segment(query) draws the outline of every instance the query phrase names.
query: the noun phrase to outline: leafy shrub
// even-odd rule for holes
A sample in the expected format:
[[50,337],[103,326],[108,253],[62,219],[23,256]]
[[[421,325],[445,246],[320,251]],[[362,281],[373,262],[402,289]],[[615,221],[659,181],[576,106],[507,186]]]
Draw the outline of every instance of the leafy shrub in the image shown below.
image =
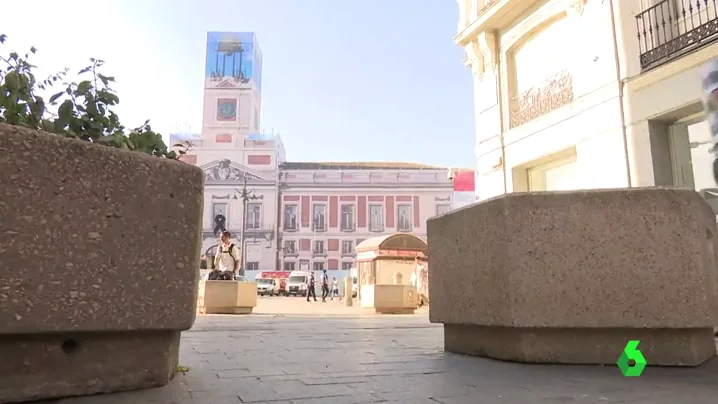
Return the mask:
[[[136,128],[128,130],[120,122],[118,115],[111,109],[119,103],[119,98],[109,85],[115,81],[114,77],[99,73],[104,61],[92,58],[89,65],[78,72],[79,83],[66,81],[68,70],[66,69],[39,81],[32,72],[37,68],[28,61],[36,51],[33,46],[28,53],[21,55],[16,52],[9,52],[6,57],[0,53],[0,122],[44,131],[67,137],[79,139],[112,147],[128,149],[163,158],[177,159],[187,151],[189,143],[178,144],[179,151],[169,151],[160,134],[153,131],[148,121]],[[62,86],[64,89],[50,96],[47,101],[37,93]],[[0,51],[7,38],[5,34],[0,34]],[[48,111],[47,105],[57,106],[57,113]]]

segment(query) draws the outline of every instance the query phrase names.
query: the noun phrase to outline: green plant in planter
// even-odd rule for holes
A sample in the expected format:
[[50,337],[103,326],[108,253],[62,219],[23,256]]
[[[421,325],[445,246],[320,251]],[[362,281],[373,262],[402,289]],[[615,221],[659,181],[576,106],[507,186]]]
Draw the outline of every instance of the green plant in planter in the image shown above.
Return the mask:
[[[128,130],[120,122],[118,115],[111,109],[119,103],[119,98],[109,85],[116,79],[98,72],[105,62],[91,57],[89,65],[78,72],[80,83],[63,81],[67,76],[67,68],[42,80],[38,80],[33,73],[35,67],[28,60],[37,50],[33,47],[23,57],[15,52],[9,52],[7,56],[0,55],[0,123],[22,126],[112,147],[129,149],[164,158],[177,159],[186,153],[190,145],[187,141],[176,145],[177,151],[168,150],[160,134],[153,131],[148,121],[136,128]],[[46,101],[38,93],[61,85],[65,89],[55,93]],[[57,106],[57,112],[53,113],[47,110],[48,105]],[[0,45],[3,45],[8,36],[0,33]]]

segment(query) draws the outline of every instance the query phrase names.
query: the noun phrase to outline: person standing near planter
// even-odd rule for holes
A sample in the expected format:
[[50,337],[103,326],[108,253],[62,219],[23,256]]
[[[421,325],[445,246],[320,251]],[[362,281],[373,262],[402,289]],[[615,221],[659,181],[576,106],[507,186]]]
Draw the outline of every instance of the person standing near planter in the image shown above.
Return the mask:
[[418,300],[417,305],[420,307],[424,304],[424,296],[425,272],[425,268],[422,262],[419,257],[415,257],[415,270],[412,274],[410,282],[414,285],[417,291],[417,298]]
[[227,280],[233,280],[239,269],[241,262],[241,256],[239,252],[239,248],[231,242],[231,234],[227,231],[223,231],[221,234],[220,241],[215,259],[214,269],[209,276],[209,280],[218,280],[222,279]]

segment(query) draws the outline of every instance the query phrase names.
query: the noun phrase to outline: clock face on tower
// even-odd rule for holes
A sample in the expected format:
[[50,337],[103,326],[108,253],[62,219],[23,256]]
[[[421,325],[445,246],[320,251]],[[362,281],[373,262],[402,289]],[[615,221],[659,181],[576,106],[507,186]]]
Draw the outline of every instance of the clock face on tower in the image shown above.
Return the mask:
[[220,98],[217,102],[217,121],[235,121],[237,117],[237,99],[231,98]]

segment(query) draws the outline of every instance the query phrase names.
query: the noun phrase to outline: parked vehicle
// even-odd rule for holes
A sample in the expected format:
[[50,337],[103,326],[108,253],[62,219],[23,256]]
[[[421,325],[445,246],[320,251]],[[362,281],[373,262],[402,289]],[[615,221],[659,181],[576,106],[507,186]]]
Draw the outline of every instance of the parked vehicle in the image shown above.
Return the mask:
[[276,280],[269,278],[260,278],[258,277],[254,279],[257,284],[257,294],[261,296],[269,295],[273,296],[275,293],[274,289],[276,284]]
[[[286,295],[286,287],[287,279],[290,275],[290,271],[262,271],[257,275],[255,279],[258,283],[258,294],[259,292],[259,281],[260,279],[267,285],[265,293],[271,296],[276,295]],[[271,280],[271,283],[270,283],[265,280]]]
[[287,280],[287,285],[286,287],[287,295],[300,296],[306,296],[307,292],[307,282],[311,274],[309,271],[292,271],[289,276]]
[[[246,279],[244,277],[237,274],[235,274],[234,279],[236,281],[246,281]],[[211,272],[212,271],[210,271],[201,276],[201,280],[205,281],[209,280],[209,276]]]

